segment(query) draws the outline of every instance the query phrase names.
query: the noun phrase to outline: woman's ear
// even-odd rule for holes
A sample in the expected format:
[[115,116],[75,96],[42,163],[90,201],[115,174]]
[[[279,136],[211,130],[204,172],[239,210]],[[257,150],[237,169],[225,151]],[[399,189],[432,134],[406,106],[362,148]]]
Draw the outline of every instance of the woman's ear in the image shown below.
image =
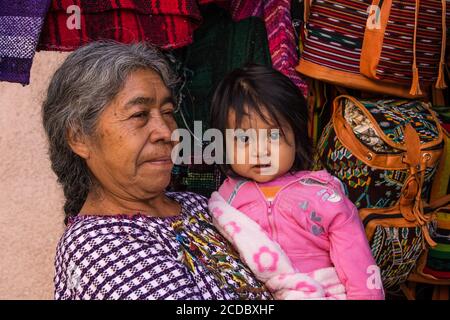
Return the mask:
[[67,134],[67,140],[69,145],[73,152],[82,158],[86,160],[89,159],[90,154],[90,150],[89,146],[87,142],[87,137],[78,129],[68,129]]

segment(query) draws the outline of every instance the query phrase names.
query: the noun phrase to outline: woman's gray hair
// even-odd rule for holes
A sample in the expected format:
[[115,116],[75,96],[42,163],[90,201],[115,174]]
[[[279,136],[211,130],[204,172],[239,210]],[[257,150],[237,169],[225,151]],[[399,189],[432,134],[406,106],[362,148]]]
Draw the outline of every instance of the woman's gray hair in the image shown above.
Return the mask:
[[58,182],[62,185],[66,201],[64,207],[66,224],[69,217],[79,213],[94,182],[93,178],[84,160],[73,152],[68,143],[68,130],[88,136],[94,135],[98,118],[107,105],[112,101],[122,88],[129,74],[135,70],[148,69],[157,72],[173,95],[177,80],[163,54],[157,49],[145,43],[123,44],[111,41],[91,42],[70,54],[54,75],[49,86],[46,99],[43,104],[42,111],[43,125],[49,141],[49,154],[53,171],[57,174]]

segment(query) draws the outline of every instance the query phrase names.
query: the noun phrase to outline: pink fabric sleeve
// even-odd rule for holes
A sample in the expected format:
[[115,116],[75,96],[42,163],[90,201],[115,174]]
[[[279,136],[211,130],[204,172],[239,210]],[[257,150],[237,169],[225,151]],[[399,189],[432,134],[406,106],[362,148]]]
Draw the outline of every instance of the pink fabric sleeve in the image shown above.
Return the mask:
[[330,255],[339,277],[346,288],[347,298],[355,300],[384,300],[384,291],[382,287],[380,274],[373,257],[366,237],[364,228],[358,214],[358,210],[348,198],[345,198],[340,209],[330,223],[328,229],[328,233],[330,241]]

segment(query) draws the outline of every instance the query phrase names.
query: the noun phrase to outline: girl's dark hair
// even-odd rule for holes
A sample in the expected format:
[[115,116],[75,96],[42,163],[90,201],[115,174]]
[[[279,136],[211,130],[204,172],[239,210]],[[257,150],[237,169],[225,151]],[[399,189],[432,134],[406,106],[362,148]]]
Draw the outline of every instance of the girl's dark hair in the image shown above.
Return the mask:
[[[301,92],[289,78],[278,71],[266,66],[254,64],[249,64],[231,72],[219,83],[212,100],[210,124],[212,128],[220,129],[225,138],[225,131],[227,127],[228,117],[230,110],[234,110],[236,114],[236,125],[240,124],[244,116],[251,112],[255,112],[268,123],[275,123],[284,134],[282,123],[288,123],[293,131],[296,148],[296,156],[291,172],[309,169],[312,163],[311,158],[312,147],[308,134],[308,114],[306,101]],[[223,164],[219,165],[222,171],[229,176],[236,176],[230,165],[226,163],[224,154]],[[269,120],[264,114],[264,110],[270,116]]]

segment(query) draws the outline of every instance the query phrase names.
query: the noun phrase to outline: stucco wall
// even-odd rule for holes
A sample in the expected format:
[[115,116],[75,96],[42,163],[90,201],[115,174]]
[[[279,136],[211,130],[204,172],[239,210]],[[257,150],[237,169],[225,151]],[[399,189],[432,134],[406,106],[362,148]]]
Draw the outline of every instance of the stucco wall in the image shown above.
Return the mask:
[[46,140],[41,125],[40,108],[50,77],[68,53],[40,52],[35,57],[32,69],[31,84],[25,87],[19,84],[0,82],[0,252],[0,299],[51,299],[53,295],[53,261],[56,245],[63,229],[63,218],[62,209],[63,199],[62,192],[56,181],[56,177],[51,170],[47,154]]

